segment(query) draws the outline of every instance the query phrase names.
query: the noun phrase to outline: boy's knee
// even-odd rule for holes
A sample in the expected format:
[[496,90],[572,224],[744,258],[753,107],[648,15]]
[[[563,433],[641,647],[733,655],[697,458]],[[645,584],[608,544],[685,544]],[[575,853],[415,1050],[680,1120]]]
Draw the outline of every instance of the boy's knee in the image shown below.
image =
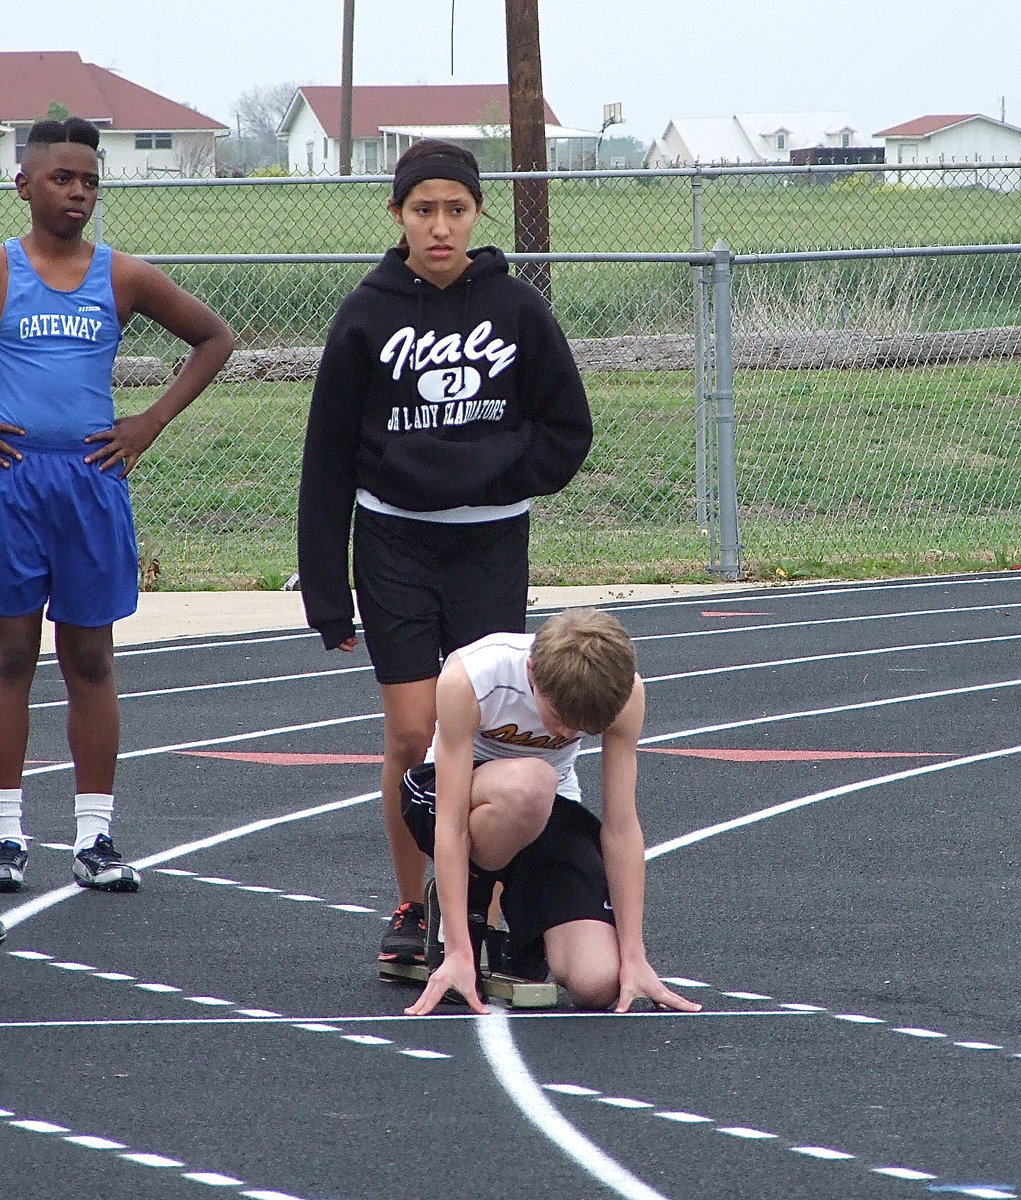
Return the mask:
[[0,646],[0,680],[4,685],[11,686],[22,683],[33,674],[38,656],[35,647],[29,643],[16,642]]
[[385,748],[389,755],[406,768],[417,765],[422,762],[432,740],[433,726],[419,728],[414,725],[384,731]]
[[109,682],[113,675],[113,654],[104,648],[76,648],[61,659],[61,665],[69,682],[73,680],[89,686],[101,686]]
[[619,977],[616,971],[603,973],[586,971],[570,978],[557,980],[568,991],[574,1008],[585,1011],[602,1011],[611,1007],[616,1003],[619,992]]
[[500,762],[504,769],[501,774],[500,786],[513,801],[516,810],[522,817],[533,823],[538,819],[544,827],[549,815],[558,784],[558,778],[555,768],[546,761],[538,759],[521,759],[523,760]]

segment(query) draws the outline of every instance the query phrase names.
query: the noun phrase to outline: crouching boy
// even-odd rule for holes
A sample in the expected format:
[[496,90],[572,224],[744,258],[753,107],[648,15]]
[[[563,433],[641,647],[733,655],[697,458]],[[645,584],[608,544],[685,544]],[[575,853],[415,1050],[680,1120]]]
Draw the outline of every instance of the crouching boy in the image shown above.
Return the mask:
[[[403,815],[421,849],[434,859],[435,878],[427,901],[443,913],[444,956],[408,1015],[427,1015],[451,988],[463,996],[474,1013],[486,1013],[477,988],[479,938],[469,931],[483,927],[496,882],[502,882],[501,906],[509,928],[509,956],[523,974],[543,976],[547,967],[578,1008],[627,1010],[638,996],[667,1009],[691,1012],[701,1008],[666,987],[648,962],[643,940],[644,842],[636,807],[637,745],[644,717],[644,692],[630,638],[615,617],[594,610],[574,608],[548,619],[535,634],[492,634],[448,656],[437,683],[437,729],[426,763],[407,772],[403,785]],[[575,764],[583,733],[602,735],[602,821],[582,806]]]

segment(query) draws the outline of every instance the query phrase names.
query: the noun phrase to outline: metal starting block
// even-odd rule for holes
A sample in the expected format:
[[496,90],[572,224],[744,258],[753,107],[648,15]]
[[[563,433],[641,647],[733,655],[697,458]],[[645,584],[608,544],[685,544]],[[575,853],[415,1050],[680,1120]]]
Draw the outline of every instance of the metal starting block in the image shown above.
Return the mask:
[[[548,1009],[556,1007],[558,1000],[557,985],[552,982],[537,982],[499,973],[482,972],[482,998],[505,1000],[511,1008]],[[391,962],[379,962],[379,979],[425,985],[430,975],[425,964],[406,964]]]

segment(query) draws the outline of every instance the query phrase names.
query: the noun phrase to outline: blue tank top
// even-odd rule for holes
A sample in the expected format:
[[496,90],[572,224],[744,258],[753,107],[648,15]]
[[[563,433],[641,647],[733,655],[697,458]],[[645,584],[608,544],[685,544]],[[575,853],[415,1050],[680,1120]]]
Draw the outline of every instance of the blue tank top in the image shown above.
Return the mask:
[[5,241],[8,267],[8,286],[0,323],[0,419],[27,430],[27,443],[60,447],[78,444],[88,435],[113,426],[112,371],[121,333],[111,281],[111,247],[95,245],[92,261],[81,286],[67,293],[50,287],[37,275],[17,237]]

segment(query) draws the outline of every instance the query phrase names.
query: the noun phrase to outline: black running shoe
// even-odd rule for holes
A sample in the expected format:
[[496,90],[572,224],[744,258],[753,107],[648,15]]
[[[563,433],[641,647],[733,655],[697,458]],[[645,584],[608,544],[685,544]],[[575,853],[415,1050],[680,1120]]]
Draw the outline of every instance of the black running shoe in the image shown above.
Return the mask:
[[543,940],[540,936],[523,948],[516,947],[506,929],[490,929],[486,936],[487,960],[490,971],[530,982],[545,982],[549,976],[549,967],[545,957]]
[[[426,929],[425,942],[425,960],[431,974],[442,963],[444,955],[442,920],[438,900],[438,892],[434,878],[427,883],[425,903]],[[479,996],[483,997],[481,965],[481,955],[487,931],[487,912],[468,911],[468,925],[476,973],[476,986]],[[444,997],[445,1002],[464,1003],[464,999],[451,988]]]
[[86,847],[76,853],[73,862],[73,874],[79,886],[108,891],[135,892],[139,887],[140,875],[134,868],[124,863],[121,856],[114,848],[112,839],[104,834],[98,834],[92,847]]
[[481,917],[482,925],[487,925],[489,910],[498,877],[496,873],[482,870],[469,860],[467,904],[470,921]]
[[378,957],[380,962],[391,962],[409,965],[415,965],[425,963],[425,943],[426,931],[424,906],[416,902],[404,902],[398,906],[391,917],[386,931],[383,936]]
[[20,890],[24,881],[24,872],[28,856],[25,848],[19,841],[12,839],[0,840],[0,892],[14,892]]

